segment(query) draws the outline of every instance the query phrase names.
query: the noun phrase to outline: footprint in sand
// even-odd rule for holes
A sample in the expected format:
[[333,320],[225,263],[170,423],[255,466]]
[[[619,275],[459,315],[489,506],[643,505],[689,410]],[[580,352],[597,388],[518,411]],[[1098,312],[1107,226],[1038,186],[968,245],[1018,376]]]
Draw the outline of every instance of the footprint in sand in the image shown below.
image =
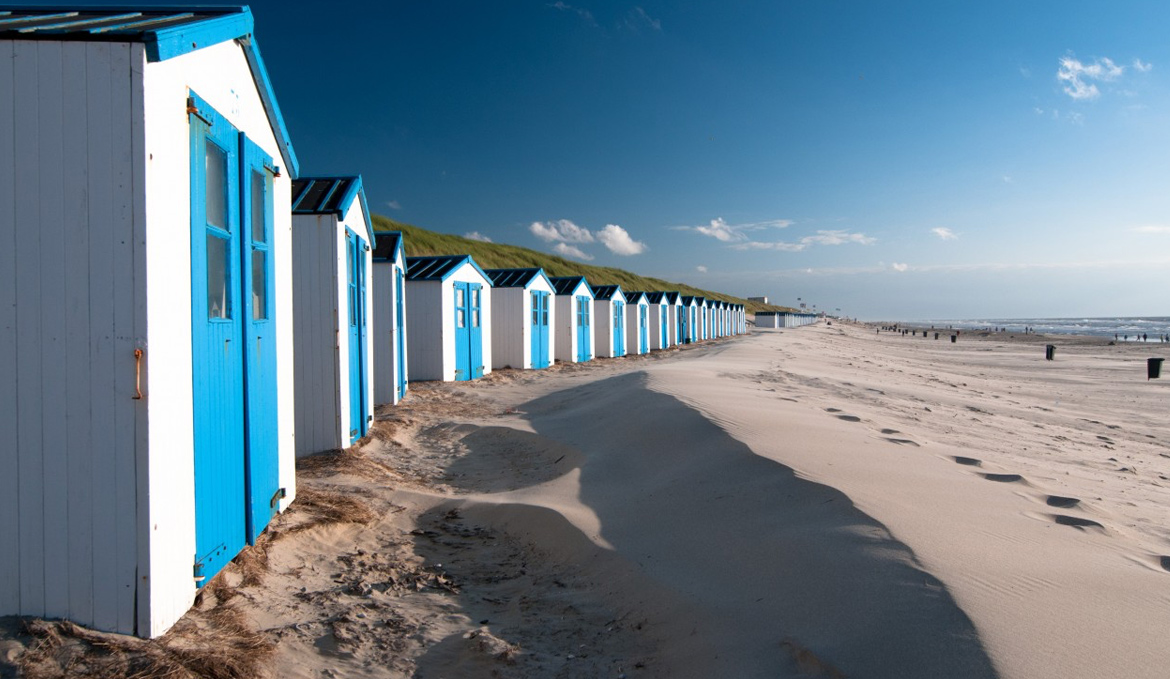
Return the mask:
[[1018,474],[1008,474],[985,473],[981,475],[986,479],[995,482],[1007,483],[1023,482],[1023,477]]
[[1053,507],[1062,508],[1072,508],[1077,506],[1081,503],[1078,498],[1050,495],[1046,497],[1046,504]]
[[921,447],[918,443],[912,440],[906,439],[902,439],[889,437],[885,437],[884,441],[885,440],[892,443],[900,445],[909,445],[915,447]]
[[898,434],[901,431],[893,429],[885,428],[880,431],[881,434],[886,435]]
[[831,408],[826,408],[825,411],[831,413],[836,413],[843,412],[839,409],[829,407]]
[[860,422],[861,418],[857,416],[849,415],[837,415],[838,419],[845,421],[852,422]]
[[960,456],[954,456],[952,459],[957,463],[961,465],[972,466],[981,466],[982,462],[980,459]]
[[1050,516],[1056,524],[1061,525],[1074,527],[1083,530],[1087,528],[1096,528],[1104,530],[1104,525],[1096,521],[1079,517],[1055,514]]

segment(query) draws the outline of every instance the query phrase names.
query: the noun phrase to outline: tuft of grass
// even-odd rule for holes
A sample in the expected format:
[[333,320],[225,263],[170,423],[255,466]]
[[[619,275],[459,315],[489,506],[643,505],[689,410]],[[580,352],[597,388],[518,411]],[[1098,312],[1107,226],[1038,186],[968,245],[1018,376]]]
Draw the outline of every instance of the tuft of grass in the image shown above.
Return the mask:
[[451,234],[436,233],[414,225],[396,221],[380,215],[372,215],[374,231],[402,231],[406,256],[447,255],[470,254],[482,268],[518,268],[541,267],[550,277],[584,275],[591,285],[620,285],[624,291],[678,291],[684,295],[694,295],[744,305],[748,313],[760,311],[793,311],[786,307],[762,304],[722,293],[701,289],[687,285],[639,275],[622,269],[589,265],[527,248],[507,244],[482,242]]
[[377,514],[365,503],[349,494],[304,486],[298,489],[297,496],[290,508],[305,515],[301,521],[288,527],[283,533],[292,533],[301,532],[316,527],[344,523],[368,524],[377,518]]

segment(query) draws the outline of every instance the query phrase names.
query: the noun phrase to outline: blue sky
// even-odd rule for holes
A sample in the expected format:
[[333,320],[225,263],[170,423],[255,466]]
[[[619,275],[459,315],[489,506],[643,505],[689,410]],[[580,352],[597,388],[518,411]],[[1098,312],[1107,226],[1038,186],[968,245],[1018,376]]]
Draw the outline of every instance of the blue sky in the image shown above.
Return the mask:
[[438,231],[481,236],[743,296],[760,295],[791,305],[797,298],[864,319],[1170,314],[1170,39],[1170,4],[1163,2],[843,2],[830,0],[575,2],[423,2],[253,3],[258,35],[304,174],[362,173],[373,211]]

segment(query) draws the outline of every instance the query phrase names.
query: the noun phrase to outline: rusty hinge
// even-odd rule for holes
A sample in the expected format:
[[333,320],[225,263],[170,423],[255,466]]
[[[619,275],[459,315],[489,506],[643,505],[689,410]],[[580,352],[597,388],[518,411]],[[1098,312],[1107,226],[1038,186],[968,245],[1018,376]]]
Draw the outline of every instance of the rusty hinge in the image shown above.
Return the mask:
[[212,126],[212,121],[202,115],[195,103],[194,97],[188,97],[187,99],[186,112],[190,115],[195,116],[209,126]]

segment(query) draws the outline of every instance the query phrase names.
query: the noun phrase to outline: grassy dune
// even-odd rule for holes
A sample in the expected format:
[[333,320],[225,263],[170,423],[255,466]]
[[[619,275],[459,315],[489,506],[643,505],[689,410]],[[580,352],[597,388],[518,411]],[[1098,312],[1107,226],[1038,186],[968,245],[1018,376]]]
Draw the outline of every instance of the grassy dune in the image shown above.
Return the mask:
[[785,307],[760,304],[730,295],[654,278],[645,277],[617,268],[594,266],[526,248],[507,244],[482,242],[454,235],[434,232],[378,215],[373,215],[374,231],[400,231],[404,233],[406,256],[470,254],[482,268],[509,268],[542,267],[549,276],[584,275],[592,285],[620,285],[623,290],[652,291],[678,291],[685,295],[696,295],[745,305],[748,313],[767,310],[789,310]]

